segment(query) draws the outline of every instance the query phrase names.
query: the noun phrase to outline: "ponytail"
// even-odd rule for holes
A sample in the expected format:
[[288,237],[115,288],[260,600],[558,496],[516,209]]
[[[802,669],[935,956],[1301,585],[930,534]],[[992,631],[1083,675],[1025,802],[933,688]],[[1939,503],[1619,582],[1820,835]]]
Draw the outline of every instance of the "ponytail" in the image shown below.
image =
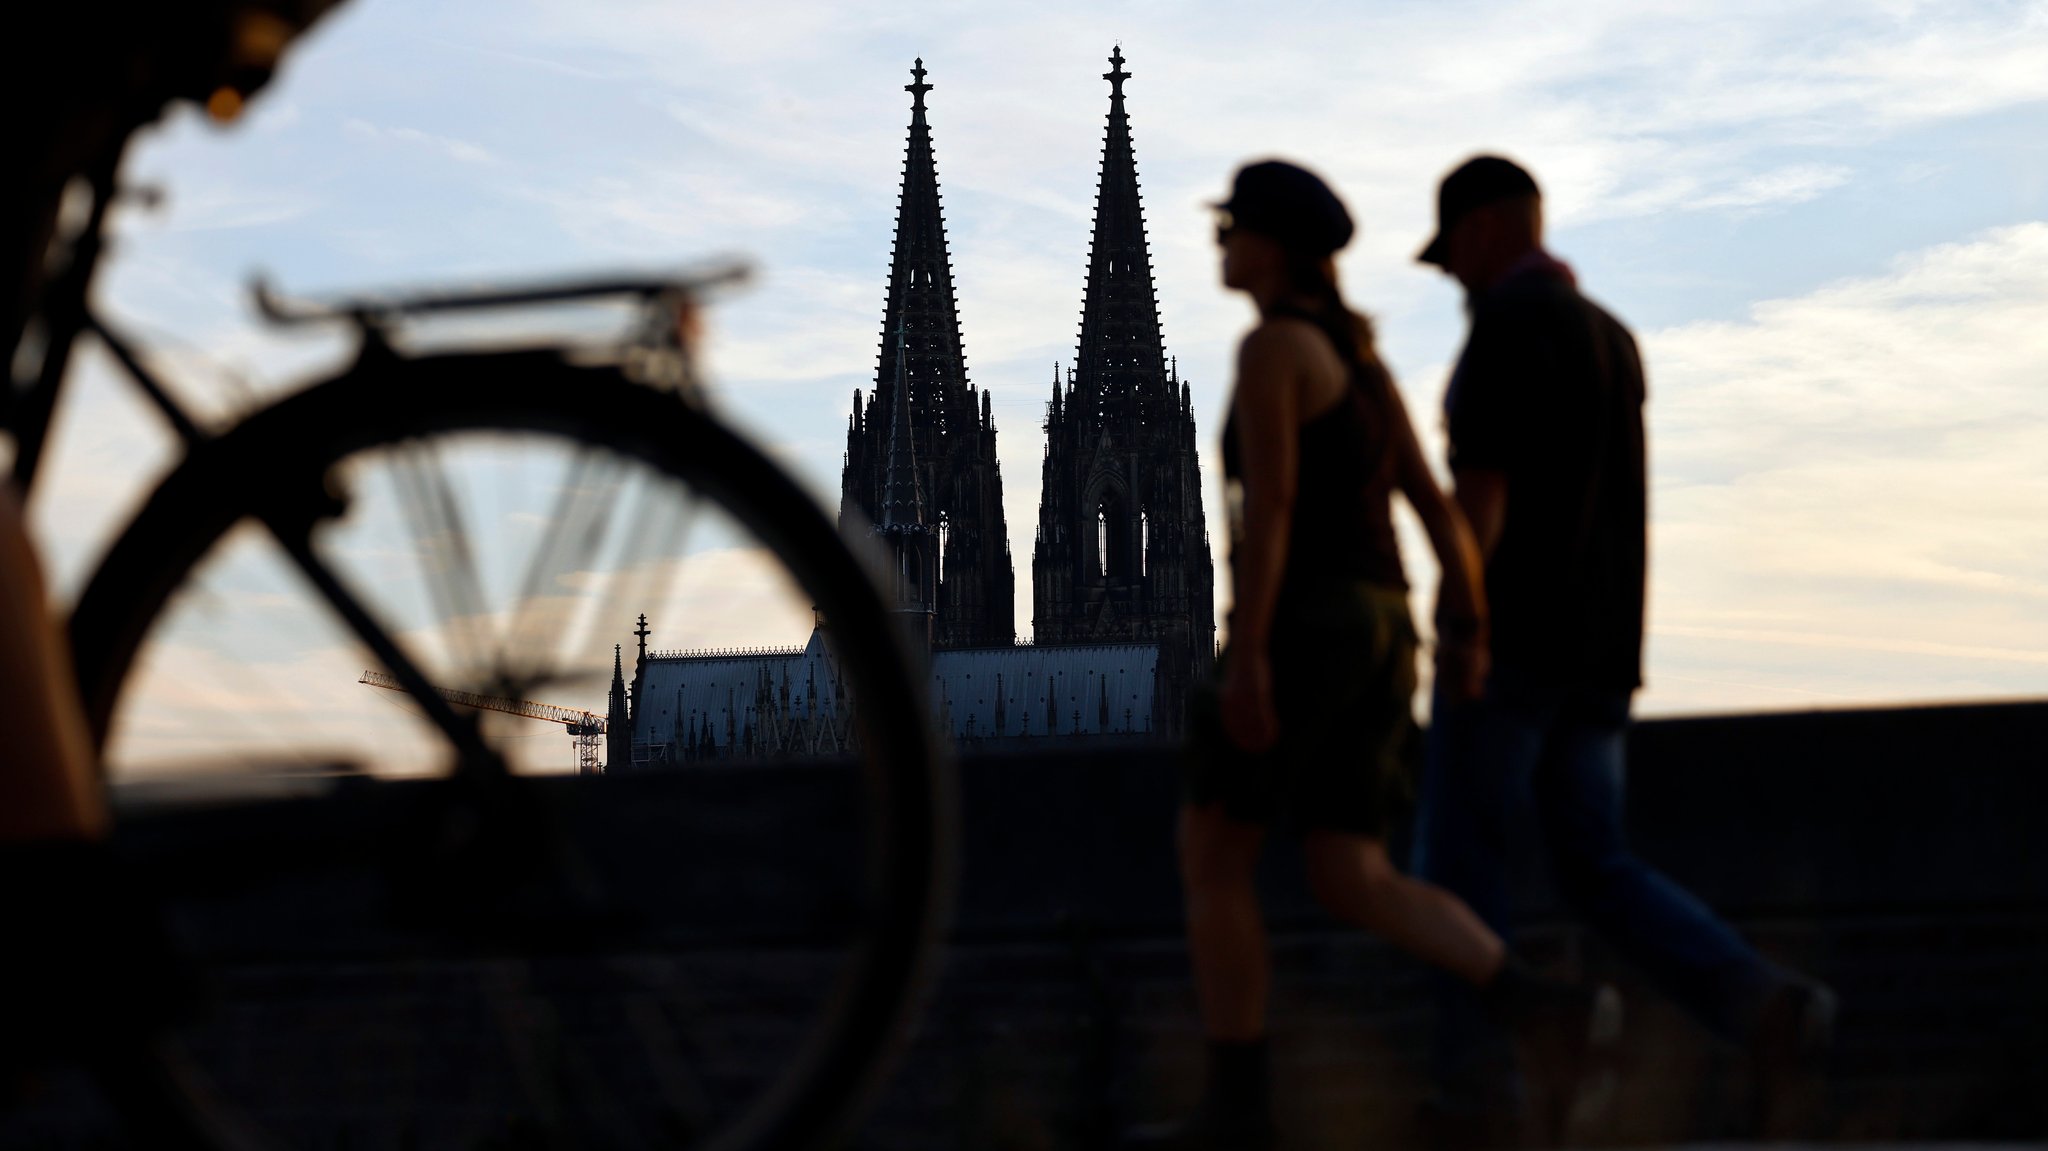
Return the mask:
[[1338,354],[1360,383],[1382,374],[1383,367],[1377,354],[1374,327],[1366,316],[1350,309],[1342,299],[1332,258],[1290,252],[1287,261],[1288,280],[1296,292],[1316,301],[1312,318],[1331,340]]

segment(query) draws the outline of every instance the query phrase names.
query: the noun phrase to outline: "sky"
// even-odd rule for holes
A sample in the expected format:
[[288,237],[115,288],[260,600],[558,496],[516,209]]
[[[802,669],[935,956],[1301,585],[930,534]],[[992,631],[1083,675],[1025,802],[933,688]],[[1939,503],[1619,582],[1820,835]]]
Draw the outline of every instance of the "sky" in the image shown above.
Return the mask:
[[[1652,547],[1646,714],[2041,696],[2048,683],[2048,116],[2048,6],[2040,3],[1410,2],[1245,6],[1220,3],[895,4],[352,0],[295,47],[281,78],[225,131],[183,109],[137,140],[127,174],[166,189],[166,207],[122,215],[100,303],[143,338],[197,407],[224,416],[291,389],[346,350],[338,336],[265,331],[245,288],[255,270],[299,294],[542,278],[557,273],[684,267],[722,253],[747,257],[758,277],[713,312],[708,358],[721,408],[833,506],[852,390],[872,386],[915,57],[930,70],[930,113],[970,378],[993,396],[1024,633],[1044,409],[1055,365],[1072,359],[1107,101],[1106,55],[1120,43],[1166,344],[1193,388],[1205,461],[1212,464],[1234,346],[1252,313],[1217,285],[1209,203],[1244,160],[1284,155],[1329,177],[1361,225],[1339,266],[1351,301],[1376,318],[1388,359],[1428,440],[1440,450],[1441,388],[1464,335],[1460,293],[1411,258],[1431,232],[1435,181],[1465,156],[1489,150],[1517,157],[1544,185],[1552,247],[1641,340],[1650,380]],[[86,356],[58,435],[53,482],[33,509],[57,587],[72,590],[171,455],[167,442]],[[1410,523],[1407,562],[1420,586],[1435,572]],[[661,632],[657,647],[704,638]]]

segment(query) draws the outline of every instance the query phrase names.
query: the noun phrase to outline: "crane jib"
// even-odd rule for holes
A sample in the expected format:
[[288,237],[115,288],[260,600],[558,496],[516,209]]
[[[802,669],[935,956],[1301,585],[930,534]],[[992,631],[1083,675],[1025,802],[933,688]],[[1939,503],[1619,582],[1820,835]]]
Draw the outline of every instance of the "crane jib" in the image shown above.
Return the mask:
[[[438,686],[435,690],[448,702],[476,709],[493,711],[548,722],[563,724],[576,742],[579,772],[595,775],[603,769],[597,760],[597,737],[607,733],[607,719],[590,711],[531,701],[489,695]],[[386,673],[366,669],[357,682],[365,685],[401,692],[406,691],[398,680]]]

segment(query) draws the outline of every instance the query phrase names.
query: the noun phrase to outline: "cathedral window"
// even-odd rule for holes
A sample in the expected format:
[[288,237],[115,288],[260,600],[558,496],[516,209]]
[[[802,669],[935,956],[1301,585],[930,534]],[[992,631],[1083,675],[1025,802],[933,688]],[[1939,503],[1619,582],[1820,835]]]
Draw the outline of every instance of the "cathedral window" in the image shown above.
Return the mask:
[[1117,494],[1112,490],[1104,494],[1097,504],[1094,539],[1095,549],[1095,565],[1098,577],[1106,579],[1112,576],[1128,577],[1132,570],[1133,527]]

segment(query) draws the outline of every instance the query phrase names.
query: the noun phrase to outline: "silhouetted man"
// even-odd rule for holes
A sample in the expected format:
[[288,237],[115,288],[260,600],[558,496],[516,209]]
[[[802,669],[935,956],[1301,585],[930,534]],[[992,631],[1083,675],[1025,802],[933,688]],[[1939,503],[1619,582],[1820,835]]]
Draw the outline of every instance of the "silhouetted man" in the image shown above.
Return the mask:
[[[1436,699],[1414,851],[1413,872],[1456,893],[1503,935],[1512,926],[1505,858],[1513,821],[1532,816],[1539,824],[1559,892],[1627,958],[1716,1033],[1755,1049],[1769,1075],[1826,1041],[1834,1006],[1828,990],[1769,963],[1703,904],[1633,855],[1622,832],[1624,740],[1634,690],[1640,685],[1646,555],[1644,376],[1636,344],[1624,325],[1579,293],[1573,272],[1542,246],[1542,200],[1532,176],[1509,160],[1482,155],[1457,168],[1440,185],[1438,233],[1418,257],[1456,277],[1466,290],[1471,329],[1445,399],[1455,493],[1484,554],[1494,659],[1484,695],[1472,703]],[[1443,1105],[1457,1116],[1496,1121],[1521,1107],[1510,1047],[1491,1027],[1469,989],[1441,986],[1436,1069]]]

